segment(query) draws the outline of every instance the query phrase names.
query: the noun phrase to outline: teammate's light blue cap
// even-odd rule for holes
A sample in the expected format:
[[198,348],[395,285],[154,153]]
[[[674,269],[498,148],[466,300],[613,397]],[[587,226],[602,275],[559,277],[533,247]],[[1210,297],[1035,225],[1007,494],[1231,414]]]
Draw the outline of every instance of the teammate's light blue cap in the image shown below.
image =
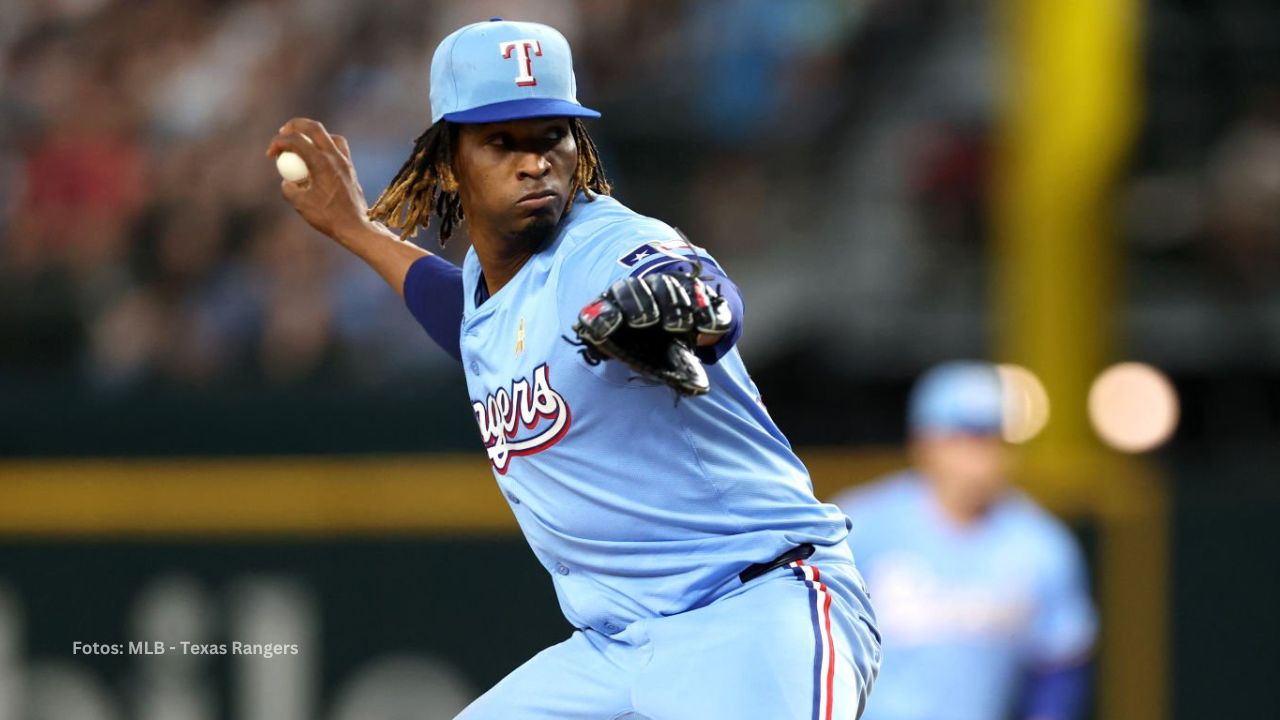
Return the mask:
[[1003,425],[1003,394],[1001,381],[994,364],[973,361],[953,361],[936,366],[923,375],[913,388],[909,411],[909,425],[912,435],[949,434],[1000,435]]
[[437,48],[432,58],[430,97],[433,124],[441,119],[458,123],[481,123],[540,117],[600,117],[600,112],[581,106],[576,97],[576,84],[569,45],[564,36],[551,27],[536,23],[504,21],[499,17],[489,21],[467,25],[446,37]]

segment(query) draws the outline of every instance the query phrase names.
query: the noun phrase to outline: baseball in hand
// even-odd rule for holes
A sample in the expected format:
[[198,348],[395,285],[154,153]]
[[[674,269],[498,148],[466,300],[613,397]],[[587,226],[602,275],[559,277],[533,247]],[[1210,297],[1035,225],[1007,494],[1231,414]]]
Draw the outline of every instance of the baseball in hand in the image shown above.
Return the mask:
[[282,178],[287,181],[298,183],[305,181],[309,176],[309,169],[300,156],[290,151],[286,151],[279,154],[276,159],[276,166]]

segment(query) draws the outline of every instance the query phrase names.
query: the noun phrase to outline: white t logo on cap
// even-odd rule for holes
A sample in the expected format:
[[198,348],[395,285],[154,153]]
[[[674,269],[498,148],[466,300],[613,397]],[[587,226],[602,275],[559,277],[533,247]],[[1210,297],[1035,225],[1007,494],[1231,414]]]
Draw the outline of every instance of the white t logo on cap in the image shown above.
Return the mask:
[[500,53],[503,59],[511,59],[513,48],[516,52],[519,66],[519,74],[515,79],[515,85],[523,87],[537,85],[537,81],[532,72],[532,56],[543,56],[540,44],[537,40],[526,39],[521,40],[501,42],[499,46]]

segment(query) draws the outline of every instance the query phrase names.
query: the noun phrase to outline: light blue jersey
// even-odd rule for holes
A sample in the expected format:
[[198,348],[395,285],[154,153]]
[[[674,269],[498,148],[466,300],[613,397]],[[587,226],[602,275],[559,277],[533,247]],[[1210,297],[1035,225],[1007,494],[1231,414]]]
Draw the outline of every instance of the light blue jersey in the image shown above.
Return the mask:
[[548,720],[757,718],[856,718],[861,712],[880,663],[875,618],[847,544],[848,520],[835,506],[816,501],[807,472],[767,413],[735,349],[708,367],[709,394],[677,401],[672,389],[638,379],[618,361],[589,364],[571,339],[578,312],[622,276],[677,269],[695,255],[714,267],[714,259],[687,246],[672,227],[630,211],[608,196],[588,203],[581,195],[552,238],[501,290],[486,300],[477,257],[470,251],[462,269],[464,303],[460,347],[473,406],[495,476],[536,555],[552,576],[563,612],[576,629],[567,640],[538,654],[469,706],[462,720]]
[[769,417],[736,349],[708,368],[711,393],[677,402],[673,390],[638,379],[618,361],[589,365],[571,341],[578,311],[622,276],[649,272],[692,252],[669,225],[637,214],[605,195],[589,203],[581,195],[552,238],[503,288],[482,303],[481,269],[473,248],[462,267],[465,300],[460,347],[471,400],[495,476],[532,548],[553,579],[564,615],[573,625],[613,636],[640,619],[668,616],[705,605],[742,585],[737,575],[750,564],[767,561],[802,543],[838,546],[848,533],[847,519],[837,507],[814,499],[808,473]]
[[1096,619],[1089,597],[1083,561],[1075,540],[1064,526],[1020,492],[1010,491],[976,526],[961,528],[945,517],[923,478],[909,471],[840,496],[835,501],[853,520],[850,541],[875,600],[884,641],[885,664],[865,713],[866,720],[996,720],[1008,717],[1020,699],[1022,682],[1032,670],[1080,662],[1089,653],[1095,639]]

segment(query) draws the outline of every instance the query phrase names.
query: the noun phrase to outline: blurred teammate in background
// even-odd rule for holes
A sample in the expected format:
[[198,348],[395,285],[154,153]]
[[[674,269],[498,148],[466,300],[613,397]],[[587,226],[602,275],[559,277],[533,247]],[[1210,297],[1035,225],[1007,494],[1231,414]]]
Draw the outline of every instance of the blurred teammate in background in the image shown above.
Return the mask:
[[1071,720],[1080,716],[1088,694],[1089,660],[1097,629],[1080,548],[1067,528],[1007,481],[1011,457],[1002,439],[1002,384],[994,366],[980,362],[956,362],[938,366],[922,377],[913,391],[909,412],[910,451],[915,468],[846,492],[834,500],[853,520],[850,542],[880,611],[886,662],[865,716],[869,720]]

